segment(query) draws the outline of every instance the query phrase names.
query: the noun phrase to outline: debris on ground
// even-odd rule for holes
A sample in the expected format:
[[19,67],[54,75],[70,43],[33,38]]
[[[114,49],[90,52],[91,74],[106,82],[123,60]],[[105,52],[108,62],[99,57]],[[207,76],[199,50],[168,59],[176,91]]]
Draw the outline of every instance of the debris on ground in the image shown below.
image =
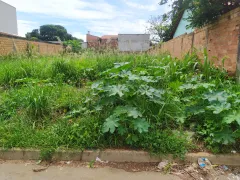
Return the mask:
[[41,172],[47,170],[49,166],[45,167],[35,168],[34,167],[33,172]]
[[71,161],[67,161],[66,164],[69,165],[73,162]]
[[219,166],[225,171],[228,171],[230,169],[225,165],[221,165],[223,166]]
[[164,171],[164,169],[169,163],[169,161],[167,160],[163,160],[163,161],[159,163],[157,168],[162,171],[163,169]]
[[106,163],[105,164],[109,162],[107,161],[102,161],[98,156],[96,159],[96,162],[102,163]]
[[41,164],[42,160],[40,160],[36,162],[37,165]]
[[231,180],[240,180],[240,174],[236,175],[231,173],[231,174],[228,175],[228,179]]
[[[240,180],[240,167],[227,166],[225,165],[228,169],[226,172],[223,168],[224,165],[212,165],[212,169],[208,170],[207,168],[201,168],[196,160],[196,163],[188,164],[177,164],[172,162],[167,164],[166,168],[170,165],[170,169],[169,173],[176,176],[182,180],[223,180],[221,179],[228,180]],[[95,162],[95,160],[90,164],[94,168],[102,168],[107,167],[125,170],[125,171],[130,172],[141,172],[145,171],[150,172],[159,172],[158,165],[161,163],[148,163],[118,162],[111,162],[107,163]],[[68,166],[67,161],[55,161],[48,163],[43,161],[40,165],[37,166],[39,168],[34,168],[32,172],[41,172],[46,170],[50,166],[57,166],[61,171],[65,166],[72,167],[89,167],[89,162],[72,161]],[[10,161],[13,163],[29,163],[36,166],[36,161]],[[165,171],[163,168],[163,174]]]
[[201,168],[212,169],[212,165],[210,161],[206,158],[198,158],[198,163]]

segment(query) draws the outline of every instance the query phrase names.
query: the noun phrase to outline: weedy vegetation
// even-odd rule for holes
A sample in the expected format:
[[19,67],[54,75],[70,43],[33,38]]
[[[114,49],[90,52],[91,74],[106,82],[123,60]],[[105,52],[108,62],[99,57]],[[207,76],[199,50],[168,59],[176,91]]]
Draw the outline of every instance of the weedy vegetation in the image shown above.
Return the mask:
[[[203,64],[196,55],[185,55],[181,60],[173,58],[166,54],[159,55],[139,54],[124,54],[113,52],[100,53],[87,51],[79,55],[73,54],[65,54],[53,56],[45,56],[35,55],[29,51],[26,55],[11,55],[0,58],[0,147],[7,148],[17,147],[22,148],[37,148],[42,149],[42,156],[46,159],[50,159],[51,153],[58,149],[93,149],[116,148],[143,149],[155,154],[172,154],[183,157],[186,152],[204,148],[216,153],[227,152],[232,149],[239,150],[240,146],[240,86],[235,83],[235,79],[228,76],[226,71],[222,68],[215,68],[205,52]],[[189,132],[193,132],[193,137],[189,137]]]

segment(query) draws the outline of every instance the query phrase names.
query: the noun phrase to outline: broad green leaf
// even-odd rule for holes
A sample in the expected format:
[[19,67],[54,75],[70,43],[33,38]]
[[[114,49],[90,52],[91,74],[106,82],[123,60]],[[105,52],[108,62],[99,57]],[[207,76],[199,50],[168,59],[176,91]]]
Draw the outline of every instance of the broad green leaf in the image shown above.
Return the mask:
[[231,104],[229,103],[216,103],[218,104],[214,104],[206,107],[208,108],[206,109],[212,110],[214,114],[219,114],[224,111],[227,110],[229,110],[231,108]]
[[100,111],[104,108],[100,105],[97,105],[95,108],[96,111]]
[[115,97],[102,97],[99,103],[102,107],[103,106],[113,105],[115,101]]
[[128,144],[132,145],[133,143],[138,141],[139,140],[138,136],[133,134],[129,134],[127,138],[126,139],[127,144]]
[[132,135],[132,138],[131,138],[133,142],[137,142],[139,139],[137,135]]
[[166,92],[163,90],[159,90],[147,85],[141,85],[139,88],[138,92],[142,95],[145,95],[149,97],[150,99],[156,97],[161,98],[161,96]]
[[235,138],[240,138],[240,129],[236,130],[233,134],[234,134]]
[[196,85],[192,84],[182,84],[184,85],[180,86],[180,90],[185,90],[196,89]]
[[222,131],[214,133],[214,138],[213,140],[219,143],[224,143],[222,144],[226,145],[230,144],[235,143],[235,139],[234,139],[235,137],[233,133],[233,131],[226,127],[226,129],[225,127]]
[[128,77],[129,80],[132,81],[140,80],[142,78],[140,76],[133,74],[129,74]]
[[148,129],[150,125],[149,124],[146,120],[147,119],[142,118],[138,118],[140,119],[133,120],[133,123],[134,129],[138,131],[139,133],[148,132]]
[[127,129],[123,126],[119,126],[118,129],[118,133],[121,135],[125,135],[123,134],[127,133]]
[[231,123],[236,121],[240,126],[240,111],[235,111],[233,112],[225,117],[224,116],[223,122],[228,124],[232,124]]
[[108,95],[110,96],[112,96],[119,95],[121,98],[124,94],[125,93],[129,91],[127,87],[124,85],[122,85],[118,84],[120,85],[115,85],[108,87],[108,90],[110,94]]
[[102,132],[105,133],[111,131],[109,132],[113,134],[118,126],[121,125],[117,122],[121,119],[114,117],[116,116],[110,116],[110,117],[106,119],[103,125],[103,127]]
[[141,80],[147,82],[147,83],[152,82],[157,82],[155,79],[154,81],[152,76],[141,76]]
[[205,83],[201,83],[197,85],[200,87],[204,87],[202,88],[208,89],[212,87],[216,87],[215,86],[214,84]]
[[188,101],[190,102],[189,105],[187,103],[186,107],[186,111],[187,113],[192,115],[196,115],[200,114],[205,113],[205,106],[200,106],[197,104],[195,104],[192,100]]
[[118,116],[124,114],[126,114],[128,112],[128,108],[127,110],[126,106],[119,106],[114,110],[114,114]]
[[177,117],[176,120],[178,122],[183,124],[185,122],[186,118],[183,114],[182,116]]
[[235,99],[234,102],[235,105],[239,105],[240,103],[240,99]]
[[88,103],[92,101],[92,99],[88,97],[87,96],[84,102],[84,103]]
[[129,107],[128,110],[127,115],[130,117],[132,117],[136,119],[136,118],[141,117],[142,117],[142,113],[137,110],[137,108]]
[[149,86],[145,85],[141,85],[139,88],[138,92],[142,95],[152,96],[153,94],[153,92],[149,90],[151,88]]
[[161,98],[164,93],[165,95],[165,91],[160,89],[161,90],[157,89],[156,90],[155,88],[153,93],[155,97]]
[[124,114],[127,114],[128,117],[132,117],[136,119],[136,118],[141,117],[142,117],[142,113],[137,110],[137,108],[129,106],[119,106],[114,110],[114,114],[117,116]]
[[92,84],[91,88],[94,89],[99,89],[100,87],[103,83],[104,82],[96,82]]
[[224,91],[220,91],[222,92],[217,92],[209,93],[204,95],[205,99],[206,99],[210,102],[212,103],[213,102],[217,101],[223,103],[223,102],[227,102],[228,96],[228,94]]
[[127,62],[123,62],[119,63],[114,63],[114,68],[127,67],[125,66],[130,64],[131,63]]

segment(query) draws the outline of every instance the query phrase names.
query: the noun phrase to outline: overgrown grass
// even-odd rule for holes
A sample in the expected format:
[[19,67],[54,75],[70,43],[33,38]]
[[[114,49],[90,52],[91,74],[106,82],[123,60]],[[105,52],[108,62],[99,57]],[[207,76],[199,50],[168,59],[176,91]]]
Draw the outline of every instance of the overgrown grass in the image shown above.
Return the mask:
[[[186,55],[181,61],[166,55],[132,54],[124,54],[113,52],[97,53],[85,52],[81,55],[37,56],[12,55],[7,57],[0,57],[0,147],[10,148],[15,147],[27,148],[31,147],[43,149],[44,151],[61,148],[85,149],[108,148],[122,148],[143,149],[158,154],[169,154],[182,155],[193,148],[194,143],[204,142],[207,148],[215,152],[221,152],[231,148],[239,149],[239,140],[240,136],[239,127],[239,110],[240,98],[239,87],[232,78],[228,77],[225,71],[213,67],[205,53],[205,61],[202,65],[196,55]],[[191,131],[195,133],[193,141],[189,139],[185,132]]]

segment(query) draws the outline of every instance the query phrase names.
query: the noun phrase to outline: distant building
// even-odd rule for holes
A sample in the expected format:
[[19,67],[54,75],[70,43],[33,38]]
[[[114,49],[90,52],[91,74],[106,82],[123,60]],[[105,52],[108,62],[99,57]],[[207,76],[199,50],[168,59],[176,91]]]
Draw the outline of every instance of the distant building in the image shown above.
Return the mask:
[[9,34],[18,35],[17,20],[16,8],[0,0],[0,32],[1,32]]
[[109,35],[104,35],[101,37],[95,36],[90,34],[90,32],[88,32],[88,33],[86,36],[86,41],[88,41],[84,44],[83,48],[104,48],[117,49],[122,52],[140,52],[149,50],[150,46],[150,35],[148,34],[129,34]]
[[148,51],[150,48],[150,34],[119,34],[118,37],[118,45],[119,51],[124,52],[139,52]]
[[189,25],[190,25],[190,23],[187,19],[189,16],[191,12],[189,10],[185,10],[182,14],[182,15],[179,19],[178,23],[176,25],[175,31],[173,35],[173,39],[174,38],[187,33],[187,34],[190,33],[191,33],[195,30],[191,28],[186,27]]
[[95,36],[90,34],[90,32],[88,32],[87,36],[86,34],[87,48],[107,48],[116,49],[118,46],[118,35],[105,35],[101,37]]

